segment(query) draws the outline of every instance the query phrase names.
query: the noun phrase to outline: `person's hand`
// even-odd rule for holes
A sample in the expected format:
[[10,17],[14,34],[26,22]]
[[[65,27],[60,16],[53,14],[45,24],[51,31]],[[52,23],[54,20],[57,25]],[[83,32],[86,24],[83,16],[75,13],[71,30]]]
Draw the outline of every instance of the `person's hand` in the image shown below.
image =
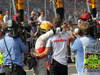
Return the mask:
[[35,57],[39,58],[42,57],[38,54],[34,52],[32,52],[31,55]]
[[33,56],[37,56],[35,52],[32,53]]
[[31,56],[35,56],[36,58],[36,53],[34,52],[30,52]]
[[44,64],[48,71],[50,71],[51,67],[51,63],[49,61],[45,61]]
[[24,22],[21,22],[21,24],[24,24]]
[[60,27],[63,28],[68,28],[69,26],[69,24],[64,24]]

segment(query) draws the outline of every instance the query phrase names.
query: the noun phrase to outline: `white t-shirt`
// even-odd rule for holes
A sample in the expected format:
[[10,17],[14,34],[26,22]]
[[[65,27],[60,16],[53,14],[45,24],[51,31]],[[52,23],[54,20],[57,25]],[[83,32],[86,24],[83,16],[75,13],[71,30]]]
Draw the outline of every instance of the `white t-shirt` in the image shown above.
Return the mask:
[[53,53],[52,58],[58,62],[64,65],[67,65],[67,46],[68,42],[67,44],[68,38],[71,36],[66,32],[61,32],[57,34],[49,38],[49,39],[46,44],[46,47],[52,47],[53,51]]

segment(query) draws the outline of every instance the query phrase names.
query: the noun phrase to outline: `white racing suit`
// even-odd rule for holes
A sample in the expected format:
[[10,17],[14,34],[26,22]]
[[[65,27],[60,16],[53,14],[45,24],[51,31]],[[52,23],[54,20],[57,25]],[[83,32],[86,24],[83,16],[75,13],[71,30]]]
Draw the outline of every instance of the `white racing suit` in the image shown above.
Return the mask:
[[[61,28],[57,28],[54,32],[54,30],[51,30],[47,32],[44,34],[40,35],[38,39],[36,41],[35,48],[35,52],[38,53],[42,53],[45,49],[46,41],[47,41],[49,37],[53,36],[53,35],[61,30]],[[47,61],[47,56],[45,56],[45,57],[37,59],[37,64],[36,71],[36,75],[47,75],[47,70],[45,66],[45,62]]]

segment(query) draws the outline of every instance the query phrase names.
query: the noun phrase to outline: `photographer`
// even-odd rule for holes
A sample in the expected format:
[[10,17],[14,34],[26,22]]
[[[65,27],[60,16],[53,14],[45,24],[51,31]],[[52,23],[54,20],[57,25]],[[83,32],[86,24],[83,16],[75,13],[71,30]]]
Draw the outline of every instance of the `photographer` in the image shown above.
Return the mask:
[[0,52],[1,50],[4,54],[4,65],[5,75],[26,75],[26,73],[23,68],[24,65],[23,60],[24,60],[23,55],[27,50],[27,47],[26,46],[22,41],[20,37],[13,37],[13,36],[10,32],[6,32],[2,39],[0,39]]

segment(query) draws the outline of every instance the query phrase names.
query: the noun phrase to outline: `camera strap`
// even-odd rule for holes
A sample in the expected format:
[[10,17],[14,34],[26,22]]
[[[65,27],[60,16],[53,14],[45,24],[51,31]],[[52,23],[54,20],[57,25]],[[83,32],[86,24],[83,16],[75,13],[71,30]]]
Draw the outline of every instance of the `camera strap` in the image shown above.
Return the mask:
[[7,46],[7,44],[4,36],[4,43],[6,48],[11,61],[11,67],[13,65],[13,61],[10,53],[11,49],[10,52]]

